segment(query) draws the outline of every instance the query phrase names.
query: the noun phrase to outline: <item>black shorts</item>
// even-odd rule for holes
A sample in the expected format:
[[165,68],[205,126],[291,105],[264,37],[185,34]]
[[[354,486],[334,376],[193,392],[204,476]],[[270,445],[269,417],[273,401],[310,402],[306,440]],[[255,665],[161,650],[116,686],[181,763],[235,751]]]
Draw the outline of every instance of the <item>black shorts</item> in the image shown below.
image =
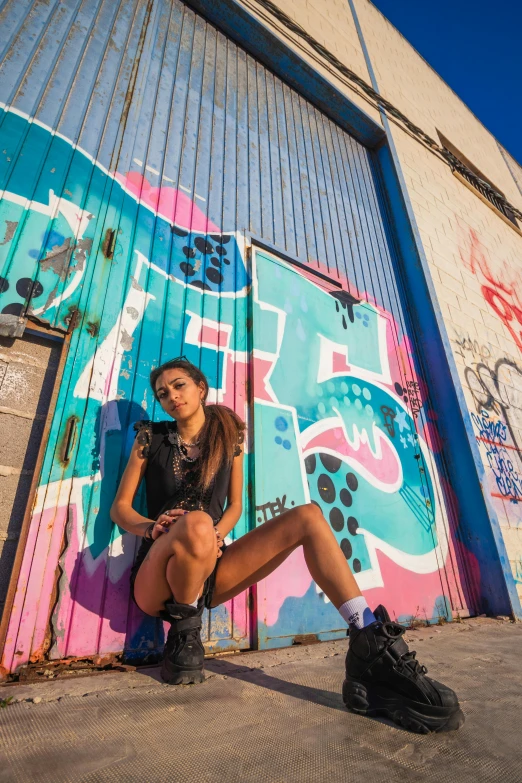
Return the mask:
[[[135,562],[132,567],[130,575],[131,599],[136,603],[134,595],[134,584],[140,567],[154,542],[142,538],[142,542],[138,551]],[[218,557],[214,570],[206,580],[204,584],[203,592],[197,604],[200,604],[202,600],[206,609],[210,609],[214,593],[217,571],[221,558]],[[224,542],[221,551],[224,552],[227,546]]]

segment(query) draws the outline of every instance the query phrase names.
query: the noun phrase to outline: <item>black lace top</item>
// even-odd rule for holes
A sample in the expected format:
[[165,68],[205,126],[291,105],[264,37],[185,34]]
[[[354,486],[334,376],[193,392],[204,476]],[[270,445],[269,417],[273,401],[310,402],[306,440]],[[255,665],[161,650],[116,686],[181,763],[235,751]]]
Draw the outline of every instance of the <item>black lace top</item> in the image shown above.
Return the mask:
[[[143,454],[147,459],[145,479],[148,517],[154,520],[167,509],[180,508],[190,511],[199,510],[207,512],[216,524],[223,514],[230,481],[231,465],[224,463],[206,491],[202,492],[198,487],[200,472],[200,464],[199,459],[194,462],[184,460],[177,443],[177,425],[175,421],[152,422],[148,421],[139,421],[133,426],[137,431],[137,439],[143,448]],[[239,444],[236,450],[236,456],[240,454]]]

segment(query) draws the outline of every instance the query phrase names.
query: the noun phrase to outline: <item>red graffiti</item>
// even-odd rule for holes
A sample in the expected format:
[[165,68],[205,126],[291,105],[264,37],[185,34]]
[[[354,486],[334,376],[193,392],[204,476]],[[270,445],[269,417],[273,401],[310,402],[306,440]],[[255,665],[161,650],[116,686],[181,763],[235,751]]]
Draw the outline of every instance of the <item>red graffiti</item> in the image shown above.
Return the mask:
[[[510,333],[519,350],[522,351],[522,308],[509,302],[496,290],[484,284],[481,288],[482,293],[486,301],[502,321]],[[501,289],[505,290],[501,284],[497,284]]]
[[[481,291],[485,300],[506,327],[518,348],[522,353],[522,304],[519,292],[517,291],[516,282],[505,283],[495,277],[491,271],[482,246],[475,231],[470,228],[470,236],[471,244],[469,262],[461,255],[464,262],[476,276],[481,274],[484,280],[481,285]],[[509,275],[507,267],[505,271]]]

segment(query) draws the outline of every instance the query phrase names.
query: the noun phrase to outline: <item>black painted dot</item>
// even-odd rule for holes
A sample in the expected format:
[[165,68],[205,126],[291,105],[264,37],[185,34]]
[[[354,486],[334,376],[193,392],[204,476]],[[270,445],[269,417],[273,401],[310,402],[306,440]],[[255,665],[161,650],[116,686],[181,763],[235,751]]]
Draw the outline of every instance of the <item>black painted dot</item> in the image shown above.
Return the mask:
[[183,246],[182,251],[187,258],[194,258],[196,254],[195,249],[188,246]]
[[211,287],[206,283],[204,281],[198,280],[194,280],[196,281],[190,281],[190,285],[201,289],[204,290],[212,291]]
[[24,305],[20,303],[12,303],[3,308],[2,314],[20,316],[24,308]]
[[351,535],[356,535],[357,533],[358,526],[358,522],[356,518],[352,516],[350,516],[347,521],[347,523],[348,529]]
[[213,267],[207,268],[205,273],[208,279],[212,282],[216,284],[220,284],[224,279],[222,274],[218,270]]
[[339,496],[341,501],[345,506],[349,507],[351,506],[353,501],[352,496],[348,490],[344,489],[342,489]]
[[188,231],[186,231],[175,226],[172,226],[171,231],[175,234],[180,237],[185,237],[188,235]]
[[333,529],[337,532],[342,532],[344,525],[344,516],[342,512],[339,508],[335,507],[330,511],[329,517],[330,523]]
[[323,465],[330,473],[334,473],[338,471],[341,465],[341,460],[334,456],[327,454],[320,453],[319,457]]
[[30,297],[35,298],[39,296],[43,293],[43,286],[38,281],[34,281],[30,278],[20,278],[16,284],[16,288],[17,292],[22,298],[27,299]]
[[336,300],[335,299],[336,312],[339,312],[339,302]]
[[225,258],[223,260],[226,265],[230,265],[231,261],[229,260],[231,259]]
[[353,562],[353,570],[355,573],[359,573],[361,570],[361,563],[359,559],[354,559]]
[[404,395],[403,398],[404,402],[408,403],[409,400],[407,395]]
[[224,256],[222,255],[226,255],[227,252],[225,248],[221,246],[217,246],[215,252],[219,255]]
[[352,546],[349,540],[347,539],[343,539],[340,544],[340,547],[344,555],[347,560],[351,558],[352,554]]
[[344,329],[347,329],[347,324],[346,319],[344,315],[342,315],[342,324]]
[[396,382],[394,385],[395,390],[398,396],[402,396],[404,392],[403,388],[400,383]]
[[316,454],[312,454],[305,458],[305,465],[306,471],[308,474],[312,474],[315,472],[316,466]]
[[209,236],[215,241],[221,244],[225,244],[229,242],[231,237],[229,236],[231,235],[225,235],[213,234]]
[[210,254],[214,252],[214,249],[212,245],[202,237],[197,237],[194,241],[195,246],[201,253],[206,254]]
[[350,490],[355,491],[357,490],[358,486],[358,480],[356,476],[352,473],[348,473],[346,477],[346,482]]
[[180,262],[180,267],[183,273],[188,276],[193,276],[195,273],[194,267],[190,264],[186,262]]
[[9,286],[9,281],[5,278],[0,276],[0,293],[3,293],[8,290]]
[[336,494],[334,485],[330,477],[325,474],[320,474],[317,485],[318,489],[321,499],[328,503],[333,503],[335,499]]
[[221,259],[220,259],[216,257],[212,257],[211,256],[210,261],[215,267],[221,267]]

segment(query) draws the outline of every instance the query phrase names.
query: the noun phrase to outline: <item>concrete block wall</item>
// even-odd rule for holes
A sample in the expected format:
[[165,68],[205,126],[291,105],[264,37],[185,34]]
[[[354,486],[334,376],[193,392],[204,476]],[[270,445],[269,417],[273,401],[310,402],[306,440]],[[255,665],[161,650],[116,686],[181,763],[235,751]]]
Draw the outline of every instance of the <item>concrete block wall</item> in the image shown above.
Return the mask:
[[[393,138],[462,385],[487,478],[486,494],[498,518],[519,594],[522,600],[522,235],[463,181],[454,176],[447,164],[395,124],[391,123]],[[364,39],[381,94],[438,142],[438,130],[520,210],[522,210],[522,169],[460,99],[369,0],[353,0]],[[347,65],[371,83],[348,0],[331,0],[327,4],[314,0],[279,0],[278,5]],[[337,87],[375,118],[376,112],[340,79],[329,76]],[[250,10],[257,6],[250,0],[245,4]],[[265,24],[271,19],[263,13]]]

